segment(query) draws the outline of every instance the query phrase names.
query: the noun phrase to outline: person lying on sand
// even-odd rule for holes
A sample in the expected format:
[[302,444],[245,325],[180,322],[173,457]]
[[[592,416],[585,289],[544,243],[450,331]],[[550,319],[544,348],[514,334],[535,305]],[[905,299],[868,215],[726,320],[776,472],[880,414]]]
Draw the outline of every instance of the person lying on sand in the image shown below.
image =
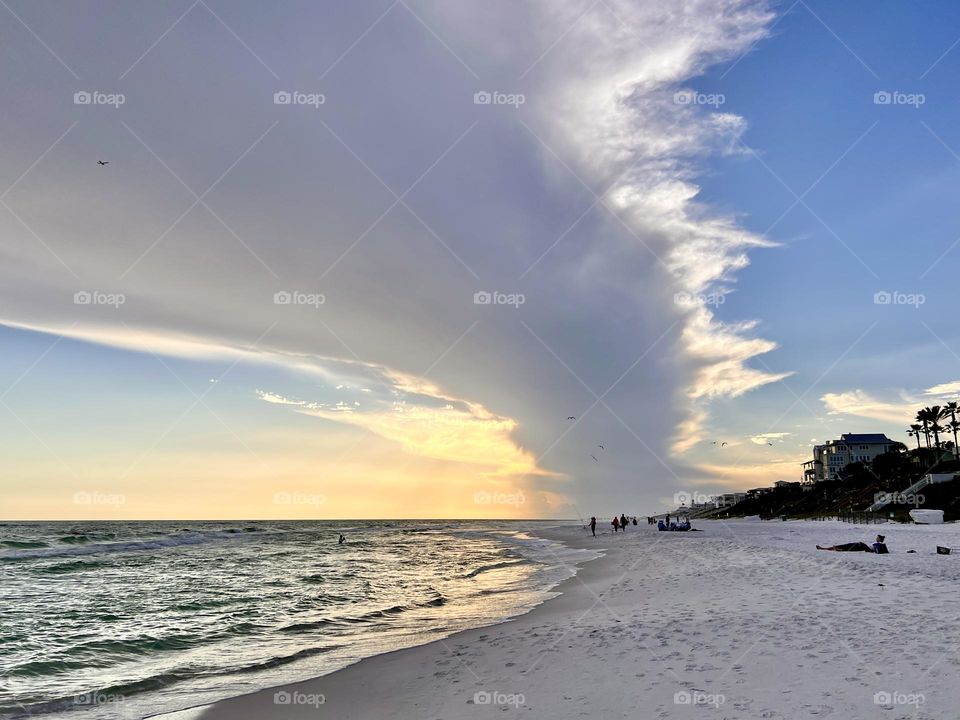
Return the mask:
[[841,544],[827,547],[817,545],[816,548],[822,550],[844,552],[854,552],[858,551],[882,554],[887,554],[888,551],[884,541],[886,536],[881,535],[877,535],[876,539],[872,546],[862,542],[857,542]]

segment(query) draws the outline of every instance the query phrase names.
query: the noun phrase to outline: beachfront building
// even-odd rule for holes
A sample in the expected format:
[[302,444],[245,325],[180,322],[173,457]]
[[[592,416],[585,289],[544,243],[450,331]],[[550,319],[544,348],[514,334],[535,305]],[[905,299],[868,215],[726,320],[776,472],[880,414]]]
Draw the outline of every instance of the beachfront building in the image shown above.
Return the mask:
[[846,465],[856,462],[870,463],[879,455],[892,451],[897,444],[883,433],[861,434],[848,433],[842,435],[840,439],[828,441],[824,444],[814,446],[812,460],[803,463],[803,482],[808,484],[837,478],[840,472]]
[[747,498],[747,492],[737,492],[735,493],[727,493],[716,496],[714,502],[715,508],[731,507],[741,502]]
[[826,445],[820,444],[813,447],[813,459],[803,463],[803,475],[802,480],[804,484],[812,484],[827,479],[824,470],[823,458]]
[[777,489],[787,489],[801,486],[799,482],[794,482],[783,480],[779,480],[775,482],[774,487]]

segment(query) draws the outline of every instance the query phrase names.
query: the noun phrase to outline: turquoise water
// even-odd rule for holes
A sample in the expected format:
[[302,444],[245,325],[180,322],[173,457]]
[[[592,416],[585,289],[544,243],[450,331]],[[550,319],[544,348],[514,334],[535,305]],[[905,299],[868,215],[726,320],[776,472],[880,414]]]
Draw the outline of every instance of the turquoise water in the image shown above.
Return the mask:
[[131,718],[180,709],[276,684],[323,674],[367,656],[444,637],[457,630],[495,622],[530,609],[549,596],[551,587],[572,574],[571,564],[590,556],[528,534],[538,523],[421,521],[371,522],[170,522],[0,523],[0,712],[4,717],[87,718]]

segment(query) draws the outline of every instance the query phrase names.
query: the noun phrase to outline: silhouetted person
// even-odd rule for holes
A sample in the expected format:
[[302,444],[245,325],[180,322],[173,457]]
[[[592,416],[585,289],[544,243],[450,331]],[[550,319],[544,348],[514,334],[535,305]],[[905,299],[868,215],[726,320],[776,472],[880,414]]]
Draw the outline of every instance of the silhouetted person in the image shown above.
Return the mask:
[[595,537],[596,533],[596,526],[597,522],[595,516],[592,516],[590,520],[589,526],[593,536]]
[[619,524],[619,518],[615,515],[611,523],[614,529],[615,533],[619,530],[620,525]]
[[340,534],[339,537],[338,541],[338,545],[340,545],[344,544],[345,540],[345,536],[342,534]]

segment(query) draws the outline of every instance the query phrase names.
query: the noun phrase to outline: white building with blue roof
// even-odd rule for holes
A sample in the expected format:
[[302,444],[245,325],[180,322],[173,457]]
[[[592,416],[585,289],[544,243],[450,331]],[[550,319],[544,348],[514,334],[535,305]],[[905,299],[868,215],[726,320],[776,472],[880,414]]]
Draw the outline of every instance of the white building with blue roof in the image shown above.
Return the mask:
[[848,464],[856,462],[871,463],[876,456],[892,451],[898,444],[882,433],[868,433],[864,434],[846,433],[838,440],[832,440],[820,445],[815,445],[813,449],[813,459],[803,463],[803,482],[810,483],[836,478],[841,470]]

